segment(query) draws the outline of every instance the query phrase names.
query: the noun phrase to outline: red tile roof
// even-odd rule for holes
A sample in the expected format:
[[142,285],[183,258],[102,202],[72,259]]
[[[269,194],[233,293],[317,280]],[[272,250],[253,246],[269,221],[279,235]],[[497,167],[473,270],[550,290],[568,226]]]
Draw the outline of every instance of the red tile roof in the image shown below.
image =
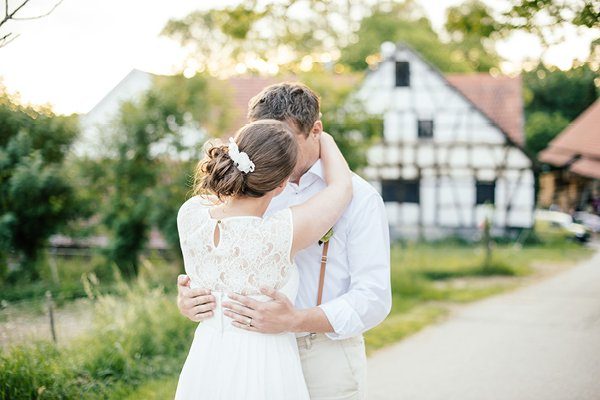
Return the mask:
[[555,139],[551,141],[548,147],[543,153],[551,153],[560,152],[572,154],[578,154],[588,157],[600,158],[600,98],[564,129]]
[[569,167],[570,170],[580,175],[600,179],[600,99],[599,99],[587,109],[560,133],[539,156],[540,161],[560,167],[567,165],[570,162],[574,161]]
[[[462,75],[452,74],[446,76],[447,80],[493,122],[501,128],[509,137],[512,141],[519,145],[523,145],[523,109],[520,78],[500,77],[496,78],[486,74],[476,74]],[[292,76],[284,78],[247,76],[243,77],[234,77],[227,79],[233,90],[233,105],[235,109],[235,116],[231,126],[235,130],[247,122],[246,115],[249,100],[267,86],[281,81],[297,81],[298,77]],[[343,76],[335,77],[347,83],[352,81]]]
[[287,80],[298,80],[291,77],[288,79],[278,79],[274,77],[263,77],[247,76],[245,77],[233,77],[228,79],[227,82],[231,87],[233,94],[232,104],[234,108],[234,117],[231,126],[234,132],[248,122],[247,121],[247,116],[248,102],[264,88],[275,83]]
[[477,74],[450,74],[445,76],[448,81],[492,121],[505,132],[512,141],[521,147],[524,143],[523,127],[524,123],[522,93],[522,83],[520,77],[496,77],[483,73]]
[[[268,86],[274,84],[287,81],[296,82],[300,80],[298,76],[290,75],[289,76],[279,77],[240,76],[228,78],[227,82],[231,88],[233,95],[232,104],[234,108],[234,119],[231,126],[234,131],[240,127],[247,123],[247,111],[249,101],[263,89]],[[343,74],[337,74],[331,77],[335,83],[344,87],[349,87],[360,84],[357,75]],[[324,94],[317,93],[322,96]]]
[[581,158],[573,163],[570,167],[570,170],[579,175],[585,176],[597,179],[600,179],[600,159]]

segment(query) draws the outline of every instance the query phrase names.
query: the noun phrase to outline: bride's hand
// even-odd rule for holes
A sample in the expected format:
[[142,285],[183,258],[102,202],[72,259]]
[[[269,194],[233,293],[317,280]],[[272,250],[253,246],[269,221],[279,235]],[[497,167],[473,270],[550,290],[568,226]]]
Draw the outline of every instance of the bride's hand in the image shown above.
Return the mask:
[[326,132],[322,132],[320,136],[320,156],[323,166],[324,177],[328,185],[336,184],[345,187],[349,187],[351,184],[351,172],[346,161],[332,136]]

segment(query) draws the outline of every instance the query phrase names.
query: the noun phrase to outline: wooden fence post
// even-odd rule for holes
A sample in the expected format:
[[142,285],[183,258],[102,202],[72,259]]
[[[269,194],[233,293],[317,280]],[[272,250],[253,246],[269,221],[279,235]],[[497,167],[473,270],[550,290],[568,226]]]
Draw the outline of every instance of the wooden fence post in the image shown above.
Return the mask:
[[53,311],[53,304],[52,295],[51,293],[48,289],[45,294],[46,297],[46,301],[48,309],[50,321],[50,326],[53,342],[55,343],[57,342],[55,329],[55,325]]
[[51,274],[54,284],[58,285],[60,283],[59,278],[57,264],[57,250],[54,246],[49,253],[51,253],[49,263]]

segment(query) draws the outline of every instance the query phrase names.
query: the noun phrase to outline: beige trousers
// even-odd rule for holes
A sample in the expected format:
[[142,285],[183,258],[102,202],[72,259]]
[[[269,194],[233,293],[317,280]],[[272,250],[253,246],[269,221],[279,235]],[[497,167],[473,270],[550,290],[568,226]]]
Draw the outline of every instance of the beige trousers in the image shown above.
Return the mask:
[[331,340],[324,334],[318,333],[298,338],[297,341],[304,375],[308,388],[311,400],[366,400],[367,366],[364,339],[362,335],[342,340]]

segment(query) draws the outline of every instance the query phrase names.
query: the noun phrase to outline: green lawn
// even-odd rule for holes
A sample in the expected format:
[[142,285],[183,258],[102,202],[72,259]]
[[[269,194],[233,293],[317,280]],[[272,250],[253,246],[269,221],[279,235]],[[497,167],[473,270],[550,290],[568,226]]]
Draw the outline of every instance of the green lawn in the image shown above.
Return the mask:
[[[129,284],[115,277],[109,294],[102,294],[102,282],[87,280],[89,287],[84,291],[96,297],[96,324],[92,331],[61,349],[47,343],[31,344],[0,350],[0,399],[41,398],[124,399],[157,399],[172,398],[176,385],[178,375],[190,345],[196,325],[179,315],[175,302],[174,284],[178,266],[166,266],[162,269],[150,262],[143,267],[141,278]],[[421,244],[395,245],[392,251],[392,279],[393,305],[391,313],[383,323],[366,334],[367,349],[369,353],[399,340],[446,316],[451,306],[479,299],[514,288],[523,281],[523,277],[537,273],[533,263],[549,263],[564,268],[589,255],[591,251],[574,244],[540,245],[518,249],[511,246],[498,246],[488,268],[482,267],[484,255],[480,247],[454,244]]]

